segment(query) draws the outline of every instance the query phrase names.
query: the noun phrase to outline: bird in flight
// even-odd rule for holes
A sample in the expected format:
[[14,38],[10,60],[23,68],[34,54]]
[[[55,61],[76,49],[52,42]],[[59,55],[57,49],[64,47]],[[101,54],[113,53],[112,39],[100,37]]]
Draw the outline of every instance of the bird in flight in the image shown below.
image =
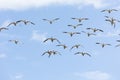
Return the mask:
[[91,55],[89,53],[85,52],[77,52],[73,55],[75,55],[79,54],[83,56],[87,55],[87,56],[91,57]]
[[70,19],[77,20],[79,22],[81,22],[85,20],[88,20],[88,18],[72,18]]
[[56,18],[51,20],[45,19],[42,20],[47,21],[51,24],[53,24],[53,22],[59,20],[61,18]]
[[26,25],[29,23],[33,25],[34,25],[36,24],[32,22],[27,20],[19,20],[15,22],[18,22],[16,23],[22,22]]
[[116,9],[107,9],[100,11],[102,12],[106,12],[110,13],[114,11],[119,11]]
[[56,55],[57,54],[61,55],[58,51],[50,50],[49,50],[45,52],[40,56],[46,55],[44,54],[48,54],[49,59],[51,55]]
[[75,44],[77,45],[73,45],[70,50],[74,49],[72,48],[77,48],[77,50],[80,46],[83,47],[81,44]]
[[116,22],[120,22],[120,21],[112,17],[105,16],[107,19],[104,20],[107,21],[111,23],[111,26],[114,26],[115,29],[116,23]]
[[0,29],[0,33],[2,30],[7,30],[9,29],[5,27],[1,27]]
[[95,28],[85,28],[88,30],[92,30],[93,32],[100,31],[101,32],[105,32],[103,30]]
[[42,42],[45,42],[49,40],[52,41],[50,42],[57,41],[58,43],[62,43],[56,38],[51,37],[46,39]]
[[68,34],[71,36],[71,37],[76,34],[82,34],[79,32],[62,32]]
[[75,29],[80,26],[84,24],[79,24],[75,25],[67,25],[74,28]]
[[89,38],[91,35],[96,35],[96,34],[83,31],[81,32],[86,33]]
[[9,42],[15,42],[13,43],[17,44],[20,42],[18,40],[9,40]]
[[64,44],[60,44],[55,46],[61,46],[65,49],[68,47]]
[[16,26],[19,22],[12,22],[8,24],[7,27],[11,26],[12,25]]
[[103,48],[108,45],[109,46],[111,46],[111,44],[101,43],[97,42],[96,44],[100,44],[102,47]]

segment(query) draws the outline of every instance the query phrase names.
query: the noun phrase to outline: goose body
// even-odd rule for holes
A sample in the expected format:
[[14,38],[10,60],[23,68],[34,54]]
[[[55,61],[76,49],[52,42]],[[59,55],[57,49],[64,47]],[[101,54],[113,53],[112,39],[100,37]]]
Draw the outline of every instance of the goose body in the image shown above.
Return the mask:
[[88,20],[88,18],[72,18],[70,19],[77,20],[79,22],[81,22],[85,20]]
[[110,13],[114,11],[119,11],[116,9],[107,9],[100,11],[102,12],[106,12]]
[[19,23],[22,22],[26,25],[29,23],[33,25],[34,25],[36,24],[32,22],[27,20],[17,20],[19,21],[15,21]]
[[76,52],[75,55],[79,54],[83,56],[87,55],[87,56],[91,57],[91,55],[89,53],[85,52]]
[[96,44],[100,44],[102,47],[103,48],[108,45],[109,46],[111,46],[111,44],[101,43],[97,42]]
[[79,24],[75,25],[67,25],[74,28],[75,29],[83,24]]
[[75,44],[77,45],[73,45],[70,50],[74,49],[72,48],[77,48],[77,50],[80,46],[84,47],[80,44]]
[[48,58],[49,57],[52,55],[56,55],[57,54],[62,55],[57,51],[53,50],[49,50],[45,52],[40,56],[46,55],[44,54],[48,54]]
[[62,32],[68,34],[71,36],[71,37],[76,34],[82,34],[79,32]]
[[105,32],[103,30],[95,28],[85,28],[88,30],[92,30],[94,32],[100,31],[101,32]]
[[47,21],[51,24],[53,24],[53,22],[59,20],[61,18],[56,18],[51,20],[45,19],[42,20]]
[[48,41],[49,39],[51,42],[56,41],[59,43],[62,43],[56,38],[50,37],[52,38],[48,38],[43,41],[44,42]]

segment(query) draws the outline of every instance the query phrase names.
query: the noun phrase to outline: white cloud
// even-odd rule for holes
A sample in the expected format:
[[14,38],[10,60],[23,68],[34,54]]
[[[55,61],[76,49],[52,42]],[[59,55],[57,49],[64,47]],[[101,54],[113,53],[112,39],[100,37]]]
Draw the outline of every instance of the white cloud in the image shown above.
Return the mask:
[[103,7],[107,5],[106,1],[105,3],[106,0],[0,0],[0,10],[18,10],[31,8],[38,7],[42,7],[47,6],[54,5],[58,4],[56,5],[76,5],[74,6],[78,5],[77,6],[83,5],[81,6],[86,6],[91,5],[95,7],[95,8],[99,8]]
[[47,33],[39,34],[38,31],[33,31],[32,35],[31,40],[34,40],[38,41],[43,42],[46,38]]
[[10,76],[10,79],[13,80],[22,80],[24,76],[24,75],[20,73],[16,73],[16,74]]
[[97,71],[91,71],[89,72],[79,73],[75,73],[76,76],[79,76],[89,80],[110,80],[111,76],[111,75],[105,72]]
[[22,79],[23,77],[23,75],[21,74],[16,74],[15,77],[15,79]]
[[6,54],[0,53],[0,59],[6,58],[8,56]]

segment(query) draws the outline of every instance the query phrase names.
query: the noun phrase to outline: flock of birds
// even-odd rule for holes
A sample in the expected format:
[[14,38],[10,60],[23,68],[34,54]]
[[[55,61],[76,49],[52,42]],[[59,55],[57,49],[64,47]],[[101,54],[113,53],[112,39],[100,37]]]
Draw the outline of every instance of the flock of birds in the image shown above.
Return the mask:
[[[91,35],[96,36],[96,32],[105,32],[101,29],[95,28],[90,27],[85,29],[89,31],[91,30],[93,32],[80,31],[82,32],[70,32],[64,31],[63,34],[70,35],[68,36],[73,37],[74,35],[78,35],[82,33],[86,34],[88,37],[93,36]],[[14,22],[9,23],[6,27],[0,27],[0,32],[2,32],[4,30],[9,30],[9,27],[12,26],[16,26],[20,23],[22,23],[26,25],[30,24],[34,25],[36,24],[31,21],[27,20],[19,20]],[[81,26],[83,25],[82,22],[90,19],[88,18],[70,18],[79,22],[77,23],[79,24],[73,25],[66,25],[74,29],[76,29]],[[46,38],[43,42],[44,43],[48,41],[54,42],[55,41],[59,42],[57,43],[59,44],[55,46],[62,47],[64,48],[62,49],[65,49],[69,47],[67,46],[66,45],[61,43],[57,38],[53,37],[48,37],[50,38]],[[112,17],[106,16],[105,17],[105,21],[109,22],[111,25],[112,26],[115,28],[116,26],[116,22],[120,22],[120,21]],[[46,54],[48,54],[48,57],[52,56],[50,55],[54,55],[58,54],[61,55],[60,52],[53,50],[48,50],[42,53],[44,54],[40,55],[42,56]],[[77,51],[79,52],[74,53],[74,55],[78,55],[79,54],[83,56],[87,55],[87,56],[91,57],[91,54],[87,52],[83,52]],[[45,21],[49,23],[50,24],[52,24],[56,21],[60,19],[61,18],[56,18],[51,20],[47,19],[43,19],[43,21]],[[106,12],[110,14],[115,11],[119,11],[116,9],[107,9],[100,11],[102,12]],[[97,45],[101,45],[102,49],[103,48],[106,46],[113,46],[110,44],[106,43],[96,42]],[[71,50],[75,48],[78,49],[80,47],[84,47],[80,44],[76,44],[74,45],[69,49]],[[20,41],[15,39],[13,40],[7,40],[10,42],[14,42],[12,43],[18,44],[19,42]],[[114,47],[120,47],[120,44],[119,44]],[[120,42],[120,40],[115,40],[118,42]],[[119,33],[118,35],[120,35]]]

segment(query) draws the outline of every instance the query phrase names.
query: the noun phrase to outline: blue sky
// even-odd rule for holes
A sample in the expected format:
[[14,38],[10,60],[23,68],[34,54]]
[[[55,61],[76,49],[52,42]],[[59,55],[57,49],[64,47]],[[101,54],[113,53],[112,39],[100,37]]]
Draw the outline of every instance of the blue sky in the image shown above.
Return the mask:
[[[119,42],[116,42],[116,40],[120,40],[120,36],[117,34],[120,34],[120,23],[116,23],[116,28],[114,29],[110,24],[110,23],[105,21],[105,16],[115,17],[116,19],[120,20],[120,5],[118,4],[120,0],[116,0],[116,2],[113,0],[57,0],[10,0],[12,1],[4,0],[5,1],[0,0],[0,26],[5,27],[11,22],[23,19],[24,20],[29,20],[35,23],[35,25],[30,24],[25,26],[24,24],[19,24],[15,26],[10,25],[9,30],[4,30],[0,32],[0,38],[1,36],[0,43],[0,80],[57,80],[110,80],[119,80],[120,78],[119,74],[120,74],[119,68],[120,66],[119,60],[120,52],[120,47],[115,48],[115,45],[120,44]],[[79,35],[75,35],[72,37],[66,34],[61,33],[68,30],[68,32],[75,31],[79,32],[83,31],[92,32],[85,29],[91,27],[98,28],[104,30],[103,34],[100,32],[95,33],[98,35],[89,37],[88,38],[86,34],[82,33]],[[68,49],[64,49],[61,47],[56,47],[57,42],[52,43],[48,41],[49,42],[43,43],[43,41],[49,37],[54,37],[60,40],[64,44],[68,45]],[[74,25],[79,23],[75,20],[71,20],[72,17],[86,17],[90,19],[81,23],[84,24],[76,29],[67,26],[69,23]],[[48,50],[54,50],[58,51],[63,55],[56,55],[49,58],[47,54],[43,56],[41,56],[43,52]],[[112,7],[119,10],[110,14],[100,12],[101,10],[106,9],[111,9]],[[88,52],[92,57],[78,55],[74,55],[74,53],[79,51]],[[48,19],[61,18],[52,24],[51,24],[41,19]],[[102,49],[100,45],[95,44],[98,42],[109,43],[113,46],[106,46]],[[81,47],[77,49],[69,50],[74,44],[83,44],[84,48]],[[16,39],[21,42],[17,45],[7,40]]]

